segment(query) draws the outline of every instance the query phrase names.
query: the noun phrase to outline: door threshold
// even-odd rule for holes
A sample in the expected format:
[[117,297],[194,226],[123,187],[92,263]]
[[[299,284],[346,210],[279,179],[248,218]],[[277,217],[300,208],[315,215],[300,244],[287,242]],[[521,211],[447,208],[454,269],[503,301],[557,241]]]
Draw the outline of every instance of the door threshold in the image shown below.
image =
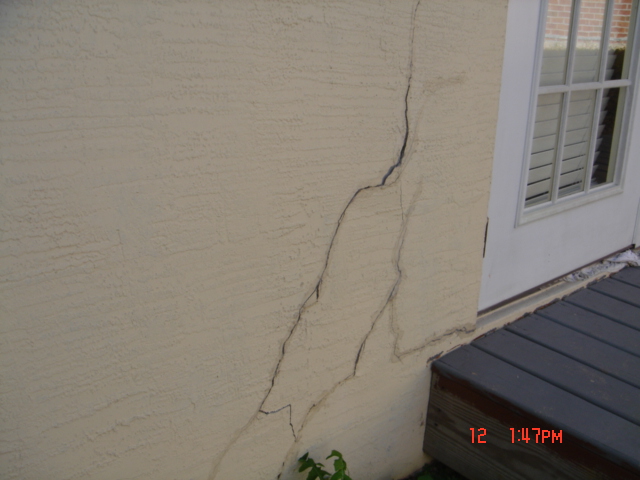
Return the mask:
[[[498,328],[558,299],[578,290],[595,281],[600,280],[613,274],[625,267],[627,263],[613,263],[608,261],[617,255],[632,248],[633,245],[606,256],[599,260],[589,264],[538,287],[479,312],[476,321],[476,329],[484,331],[494,328]],[[595,273],[580,280],[568,281],[568,276],[579,277],[576,273],[586,269],[592,269]],[[598,268],[593,267],[603,264]]]

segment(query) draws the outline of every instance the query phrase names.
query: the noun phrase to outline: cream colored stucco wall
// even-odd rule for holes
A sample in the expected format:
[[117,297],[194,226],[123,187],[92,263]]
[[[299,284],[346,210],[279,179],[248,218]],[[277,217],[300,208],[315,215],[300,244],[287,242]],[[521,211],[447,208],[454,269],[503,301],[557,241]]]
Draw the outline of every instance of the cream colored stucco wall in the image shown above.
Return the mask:
[[238,480],[303,478],[292,470],[296,458],[308,450],[317,458],[336,448],[344,453],[354,480],[388,480],[409,474],[425,461],[421,448],[428,390],[430,357],[473,339],[501,70],[507,0],[338,1],[100,2],[69,0],[58,2],[0,2],[0,479],[195,479]]

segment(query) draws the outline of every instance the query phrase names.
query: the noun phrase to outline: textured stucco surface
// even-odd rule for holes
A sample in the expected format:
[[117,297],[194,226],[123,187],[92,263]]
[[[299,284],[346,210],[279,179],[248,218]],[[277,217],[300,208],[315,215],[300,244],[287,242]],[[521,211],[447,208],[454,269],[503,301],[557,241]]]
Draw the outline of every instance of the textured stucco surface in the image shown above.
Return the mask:
[[408,474],[424,462],[421,446],[429,380],[428,359],[473,337],[501,71],[506,0],[339,1],[97,2],[72,1],[0,3],[0,475],[4,479],[259,479],[292,478],[295,459],[309,449],[316,458],[341,449],[355,479],[386,480]]

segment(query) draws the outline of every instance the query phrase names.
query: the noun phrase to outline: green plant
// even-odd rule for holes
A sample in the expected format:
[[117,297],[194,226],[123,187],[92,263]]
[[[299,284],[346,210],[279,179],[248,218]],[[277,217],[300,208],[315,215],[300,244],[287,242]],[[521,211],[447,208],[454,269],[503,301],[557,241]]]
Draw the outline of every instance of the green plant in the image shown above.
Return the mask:
[[325,459],[329,459],[335,457],[334,464],[335,473],[333,475],[326,471],[323,464],[315,462],[314,459],[310,458],[308,452],[298,459],[301,465],[298,471],[302,472],[310,468],[308,475],[306,480],[352,480],[350,476],[347,473],[347,465],[341,453],[336,450],[332,450],[330,455]]

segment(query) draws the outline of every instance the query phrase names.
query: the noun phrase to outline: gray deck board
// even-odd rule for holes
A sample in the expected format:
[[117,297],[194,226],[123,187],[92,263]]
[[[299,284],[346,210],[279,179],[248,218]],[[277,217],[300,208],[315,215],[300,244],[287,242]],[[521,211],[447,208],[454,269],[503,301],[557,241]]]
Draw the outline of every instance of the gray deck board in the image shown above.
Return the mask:
[[564,300],[567,302],[595,313],[606,317],[640,331],[640,314],[638,309],[624,302],[590,289],[585,289],[572,294]]
[[636,330],[597,314],[588,311],[562,301],[560,301],[544,309],[537,312],[537,315],[542,316],[555,322],[592,337],[619,349],[640,357],[640,331]]
[[528,316],[505,329],[561,353],[565,356],[573,359],[636,387],[640,389],[640,358],[583,334],[546,319],[537,315]]
[[612,278],[621,281],[640,287],[640,266],[635,268],[628,268],[624,269],[616,274],[612,276]]
[[[503,330],[474,342],[475,347],[555,386],[580,397],[633,423],[640,426],[640,389],[592,367],[531,341],[508,330]],[[574,331],[567,329],[568,334],[581,335]]]
[[637,287],[624,282],[613,279],[610,279],[596,283],[590,287],[590,289],[624,302],[636,307],[640,307],[640,287]]

